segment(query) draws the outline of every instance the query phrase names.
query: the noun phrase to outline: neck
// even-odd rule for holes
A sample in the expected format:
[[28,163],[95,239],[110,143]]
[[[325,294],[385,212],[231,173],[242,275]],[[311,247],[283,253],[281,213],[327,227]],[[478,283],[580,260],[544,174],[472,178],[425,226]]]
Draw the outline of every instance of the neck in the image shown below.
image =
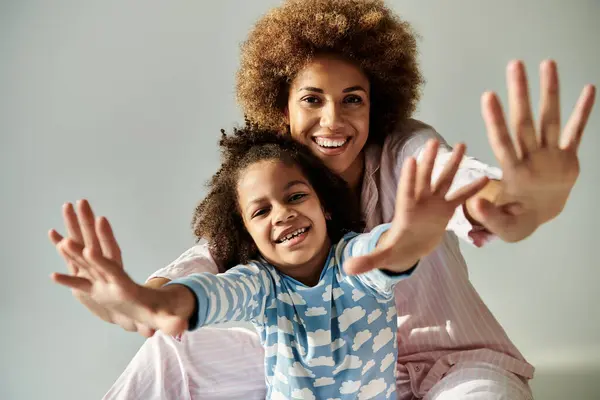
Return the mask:
[[359,155],[346,171],[343,172],[339,175],[346,181],[353,193],[360,194],[360,190],[364,171],[364,154],[362,151]]
[[310,287],[317,285],[328,257],[331,246],[331,242],[328,237],[321,250],[310,260],[300,265],[289,265],[285,267],[281,267],[273,264],[279,271],[296,280]]

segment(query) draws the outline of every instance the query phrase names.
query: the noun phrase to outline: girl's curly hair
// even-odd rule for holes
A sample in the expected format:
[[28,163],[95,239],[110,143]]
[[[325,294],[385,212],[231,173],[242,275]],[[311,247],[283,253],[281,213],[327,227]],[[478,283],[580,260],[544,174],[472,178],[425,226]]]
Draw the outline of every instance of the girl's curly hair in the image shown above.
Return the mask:
[[327,230],[331,241],[335,243],[348,231],[361,231],[364,226],[361,221],[359,203],[344,180],[328,169],[308,148],[289,137],[273,131],[260,130],[249,125],[241,129],[234,129],[233,135],[228,135],[222,130],[222,137],[219,143],[222,155],[222,165],[208,183],[209,193],[196,208],[192,222],[194,233],[198,240],[203,238],[208,240],[211,254],[220,267],[227,269],[239,264],[244,264],[258,256],[258,250],[244,225],[238,204],[237,186],[240,175],[248,166],[261,161],[275,160],[299,167],[315,191],[323,208],[331,217],[327,222]]
[[273,9],[258,21],[242,46],[240,67],[238,71],[236,87],[238,100],[247,118],[264,129],[285,131],[286,127],[283,111],[287,103],[289,85],[299,71],[317,55],[324,54],[336,56],[349,61],[361,68],[370,81],[371,93],[370,141],[379,141],[392,131],[397,122],[410,117],[416,108],[423,79],[417,63],[417,45],[414,33],[408,23],[400,20],[381,0],[287,0],[279,7]]

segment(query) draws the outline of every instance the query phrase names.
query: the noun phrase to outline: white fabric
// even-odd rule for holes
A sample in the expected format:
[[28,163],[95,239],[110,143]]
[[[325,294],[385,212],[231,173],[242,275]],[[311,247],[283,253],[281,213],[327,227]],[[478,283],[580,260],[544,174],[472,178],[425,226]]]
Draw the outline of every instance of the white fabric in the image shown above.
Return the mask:
[[468,362],[457,364],[450,369],[444,378],[431,388],[423,400],[532,400],[533,396],[527,384],[519,377],[497,366],[487,363]]

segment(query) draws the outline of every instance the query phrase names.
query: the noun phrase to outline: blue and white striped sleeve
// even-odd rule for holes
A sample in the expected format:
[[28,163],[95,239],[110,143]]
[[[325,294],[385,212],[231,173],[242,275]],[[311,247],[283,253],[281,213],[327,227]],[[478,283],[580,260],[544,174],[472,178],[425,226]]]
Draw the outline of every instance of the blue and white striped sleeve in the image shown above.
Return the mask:
[[391,223],[379,225],[368,233],[360,234],[348,234],[340,242],[335,252],[340,264],[340,270],[345,279],[354,286],[362,289],[369,293],[378,297],[388,298],[393,295],[393,288],[396,283],[410,276],[414,270],[414,267],[403,273],[397,274],[386,273],[381,268],[386,266],[381,266],[363,274],[355,275],[346,275],[343,269],[343,263],[350,258],[369,254],[375,249],[382,234],[390,228]]
[[256,321],[261,320],[264,314],[265,306],[269,294],[273,292],[273,280],[269,273],[256,264],[252,263],[248,265],[241,265],[233,268],[224,273],[216,275],[209,273],[194,274],[174,280],[168,284],[177,284],[184,285],[192,291],[196,299],[195,313],[190,319],[189,330],[193,330],[199,327],[231,321]]

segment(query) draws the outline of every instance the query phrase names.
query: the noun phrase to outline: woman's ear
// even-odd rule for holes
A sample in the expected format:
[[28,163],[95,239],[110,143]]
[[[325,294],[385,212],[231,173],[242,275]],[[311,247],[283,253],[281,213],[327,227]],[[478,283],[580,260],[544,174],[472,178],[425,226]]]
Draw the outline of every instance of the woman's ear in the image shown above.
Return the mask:
[[285,124],[289,126],[290,125],[289,110],[288,106],[286,105],[283,110]]

